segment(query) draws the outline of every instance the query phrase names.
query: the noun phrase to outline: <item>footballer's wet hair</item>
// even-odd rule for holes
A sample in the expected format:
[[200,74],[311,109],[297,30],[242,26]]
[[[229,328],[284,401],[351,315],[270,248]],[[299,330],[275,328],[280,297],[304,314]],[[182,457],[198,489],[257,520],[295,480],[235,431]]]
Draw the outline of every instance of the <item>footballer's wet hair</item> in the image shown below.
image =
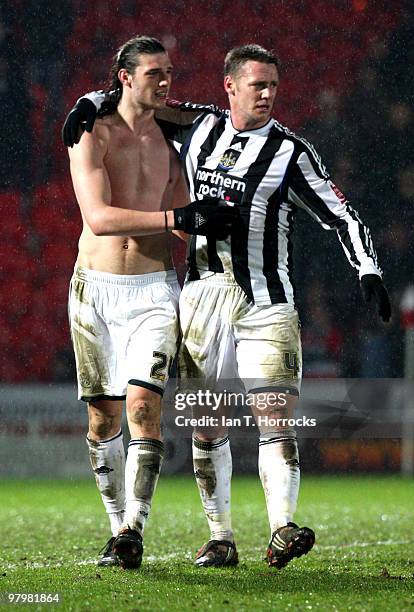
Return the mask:
[[244,64],[250,60],[268,64],[274,64],[279,71],[281,66],[281,65],[278,57],[271,51],[267,50],[259,45],[255,44],[248,44],[242,46],[236,47],[230,50],[225,57],[224,66],[224,76],[230,75],[232,76],[236,76]]
[[158,39],[142,35],[137,35],[126,42],[119,48],[113,60],[109,75],[109,80],[110,100],[104,103],[98,115],[101,116],[111,114],[115,111],[122,96],[122,85],[118,77],[118,73],[120,69],[125,69],[128,73],[132,75],[140,62],[140,56],[144,54],[149,55],[161,53],[166,53],[166,49]]

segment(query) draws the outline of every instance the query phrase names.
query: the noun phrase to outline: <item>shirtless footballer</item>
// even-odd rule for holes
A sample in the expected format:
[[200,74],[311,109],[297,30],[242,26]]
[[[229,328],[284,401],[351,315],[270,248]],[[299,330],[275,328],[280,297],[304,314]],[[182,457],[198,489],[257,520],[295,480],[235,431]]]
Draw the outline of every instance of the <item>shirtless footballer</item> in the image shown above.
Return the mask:
[[[194,202],[183,208],[176,208],[190,199],[175,152],[166,142],[154,118],[154,110],[164,108],[171,81],[172,64],[160,41],[139,35],[120,47],[111,71],[113,89],[118,91],[116,103],[104,112],[91,133],[86,133],[79,146],[69,150],[71,174],[84,225],[79,242],[79,252],[72,280],[69,305],[71,332],[76,358],[79,398],[87,402],[89,419],[88,444],[91,464],[102,499],[110,520],[112,535],[104,549],[98,565],[120,565],[125,568],[139,568],[142,557],[142,536],[162,462],[163,446],[160,428],[161,401],[177,346],[179,285],[173,268],[170,245],[172,230],[212,236],[214,227],[225,228],[219,240],[227,236],[236,212],[215,200]],[[126,461],[121,428],[123,402],[125,398],[128,424],[131,437]]]

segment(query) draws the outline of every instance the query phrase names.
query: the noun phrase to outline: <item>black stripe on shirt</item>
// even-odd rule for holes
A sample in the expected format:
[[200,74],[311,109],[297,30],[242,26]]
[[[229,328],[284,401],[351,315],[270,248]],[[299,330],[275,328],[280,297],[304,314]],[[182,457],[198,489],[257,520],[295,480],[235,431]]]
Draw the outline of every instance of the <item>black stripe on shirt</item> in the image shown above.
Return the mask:
[[296,303],[296,286],[294,280],[294,265],[293,250],[294,250],[292,238],[292,234],[294,230],[295,221],[296,213],[296,209],[294,208],[288,212],[287,221],[289,229],[286,236],[288,244],[288,256],[287,263],[288,273],[289,279],[291,283],[293,291],[293,299]]
[[196,262],[196,244],[197,236],[192,235],[188,243],[187,252],[187,256],[186,260],[188,271],[188,278],[190,281],[199,280],[201,275],[199,274]]
[[[211,130],[202,145],[197,160],[197,168],[204,166],[207,158],[214,150],[219,139],[225,130],[226,117],[224,114]],[[207,244],[208,266],[209,270],[220,273],[224,271],[222,263],[218,255],[216,241],[214,238],[207,238]],[[197,270],[196,255],[196,240],[191,241],[187,262],[189,267],[190,280],[199,280],[199,274]]]
[[231,241],[232,260],[235,279],[245,292],[249,301],[254,301],[248,259],[248,245],[250,214],[253,200],[260,183],[265,176],[275,156],[283,141],[276,128],[272,127],[266,140],[256,159],[249,167],[248,172],[242,177],[246,182],[246,188],[240,208],[241,220],[240,228],[232,232]]
[[278,213],[280,206],[280,191],[278,188],[269,199],[266,211],[266,215],[264,228],[263,245],[263,266],[262,270],[267,282],[267,287],[270,297],[272,303],[286,303],[287,299],[284,292],[283,286],[278,274],[278,262],[279,258],[278,249]]
[[210,131],[206,139],[203,143],[201,147],[200,152],[197,159],[197,167],[199,168],[204,166],[206,162],[207,157],[213,152],[219,139],[225,130],[226,116],[222,115],[218,122],[214,126]]

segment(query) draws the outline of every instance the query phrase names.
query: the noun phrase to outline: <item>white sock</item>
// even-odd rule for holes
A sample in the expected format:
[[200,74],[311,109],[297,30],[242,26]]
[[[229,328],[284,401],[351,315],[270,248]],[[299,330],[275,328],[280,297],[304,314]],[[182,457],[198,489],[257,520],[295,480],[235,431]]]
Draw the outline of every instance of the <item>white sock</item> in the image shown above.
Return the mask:
[[126,500],[125,513],[122,527],[128,527],[139,532],[142,536],[144,529],[145,523],[150,511],[152,499],[158,479],[162,464],[164,449],[163,443],[159,440],[147,438],[131,439],[128,448],[128,452],[125,471],[125,480]]
[[89,451],[90,462],[94,473],[97,486],[110,521],[111,530],[113,535],[116,535],[122,523],[125,506],[125,491],[124,487],[125,477],[125,453],[123,443],[122,430],[115,436],[107,440],[96,441],[86,438]]
[[231,523],[231,492],[232,460],[228,436],[207,442],[193,436],[193,467],[202,503],[208,522],[211,534],[211,539],[233,541],[233,533]]
[[292,521],[296,509],[300,480],[299,457],[295,431],[291,429],[277,432],[271,432],[260,437],[259,446],[259,473],[265,495],[271,534],[280,527]]

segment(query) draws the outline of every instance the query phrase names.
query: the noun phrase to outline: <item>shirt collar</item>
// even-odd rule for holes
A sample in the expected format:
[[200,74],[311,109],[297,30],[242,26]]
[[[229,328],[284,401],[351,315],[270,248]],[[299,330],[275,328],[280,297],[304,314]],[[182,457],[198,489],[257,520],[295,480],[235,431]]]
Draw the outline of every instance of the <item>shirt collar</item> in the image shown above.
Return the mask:
[[227,125],[230,130],[234,135],[238,135],[246,137],[249,137],[254,135],[259,136],[267,136],[271,129],[274,124],[274,120],[270,117],[266,124],[259,128],[247,130],[239,130],[235,129],[232,123],[230,112],[229,112],[227,120]]

